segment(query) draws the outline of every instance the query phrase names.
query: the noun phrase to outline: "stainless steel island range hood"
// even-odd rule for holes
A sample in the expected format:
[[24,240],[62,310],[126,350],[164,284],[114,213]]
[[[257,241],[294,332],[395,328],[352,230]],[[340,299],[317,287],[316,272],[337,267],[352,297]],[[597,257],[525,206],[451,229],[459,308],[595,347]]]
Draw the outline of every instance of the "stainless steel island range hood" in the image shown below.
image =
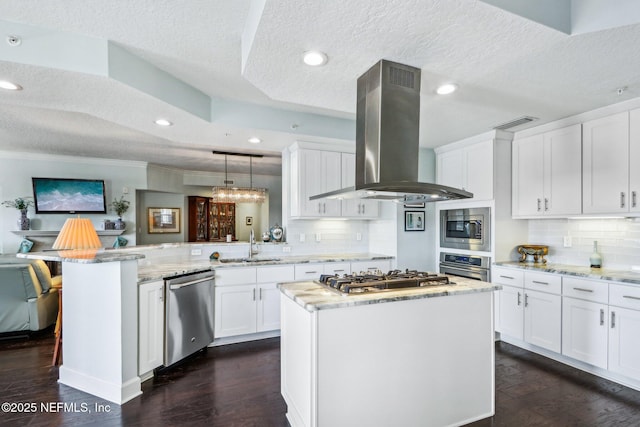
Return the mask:
[[420,69],[382,59],[357,80],[356,155],[356,169],[355,186],[312,196],[311,200],[326,198],[353,198],[387,200],[403,202],[426,202],[470,198],[474,195],[466,191],[433,183],[418,182],[419,130],[420,104]]

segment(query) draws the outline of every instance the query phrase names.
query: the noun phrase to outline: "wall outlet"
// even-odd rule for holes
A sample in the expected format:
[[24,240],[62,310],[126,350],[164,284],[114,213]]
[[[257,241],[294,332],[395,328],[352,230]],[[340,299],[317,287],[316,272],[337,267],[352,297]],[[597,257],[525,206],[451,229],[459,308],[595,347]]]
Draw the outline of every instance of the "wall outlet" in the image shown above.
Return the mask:
[[302,243],[304,243],[306,239],[304,232],[303,234],[302,232],[299,236],[299,241]]
[[282,248],[284,253],[290,253],[291,251],[291,247],[289,246],[283,246],[283,248]]
[[358,233],[360,232],[356,233],[356,239],[357,241],[361,241],[362,239],[362,233]]
[[572,247],[572,237],[570,236],[564,236],[563,239],[563,246],[569,248],[567,247]]
[[123,194],[128,194],[129,192],[129,188],[125,186],[122,190]]
[[322,234],[318,233],[315,235],[316,241],[316,242],[320,242],[321,240],[321,235]]
[[201,255],[202,253],[202,249],[191,249],[191,255],[194,256]]

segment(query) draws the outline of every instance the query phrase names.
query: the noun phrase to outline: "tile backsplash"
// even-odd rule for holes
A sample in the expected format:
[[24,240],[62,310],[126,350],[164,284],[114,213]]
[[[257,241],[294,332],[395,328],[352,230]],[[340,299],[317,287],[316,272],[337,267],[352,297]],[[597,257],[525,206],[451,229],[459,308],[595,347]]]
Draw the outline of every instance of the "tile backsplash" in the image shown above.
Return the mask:
[[[593,250],[593,242],[598,240],[598,251],[603,257],[603,268],[624,269],[629,269],[633,266],[640,266],[640,218],[636,219],[631,218],[609,219],[551,219],[529,220],[529,244],[549,245],[549,254],[546,258],[549,262],[585,266],[589,266],[589,258]],[[563,246],[565,236],[570,236],[572,247]]]

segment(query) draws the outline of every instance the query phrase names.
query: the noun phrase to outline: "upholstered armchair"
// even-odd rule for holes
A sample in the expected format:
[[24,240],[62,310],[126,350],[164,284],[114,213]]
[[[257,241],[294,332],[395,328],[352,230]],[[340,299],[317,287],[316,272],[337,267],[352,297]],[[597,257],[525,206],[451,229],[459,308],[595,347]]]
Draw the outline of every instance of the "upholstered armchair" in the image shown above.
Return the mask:
[[52,325],[56,320],[58,309],[58,290],[51,286],[62,281],[62,276],[51,277],[50,271],[45,262],[41,260],[14,259],[10,260],[4,259],[0,261],[0,333],[22,331],[37,331]]

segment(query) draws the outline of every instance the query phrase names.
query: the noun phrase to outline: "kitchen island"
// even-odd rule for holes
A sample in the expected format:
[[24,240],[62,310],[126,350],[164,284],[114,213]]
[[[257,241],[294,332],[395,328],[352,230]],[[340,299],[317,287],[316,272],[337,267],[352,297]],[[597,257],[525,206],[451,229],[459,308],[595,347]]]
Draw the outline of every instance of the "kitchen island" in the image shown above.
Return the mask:
[[282,393],[288,407],[287,417],[291,426],[350,426],[357,425],[378,426],[399,425],[444,426],[461,425],[494,415],[494,381],[493,292],[501,286],[452,276],[457,284],[353,295],[341,295],[312,281],[280,284],[281,298]]

